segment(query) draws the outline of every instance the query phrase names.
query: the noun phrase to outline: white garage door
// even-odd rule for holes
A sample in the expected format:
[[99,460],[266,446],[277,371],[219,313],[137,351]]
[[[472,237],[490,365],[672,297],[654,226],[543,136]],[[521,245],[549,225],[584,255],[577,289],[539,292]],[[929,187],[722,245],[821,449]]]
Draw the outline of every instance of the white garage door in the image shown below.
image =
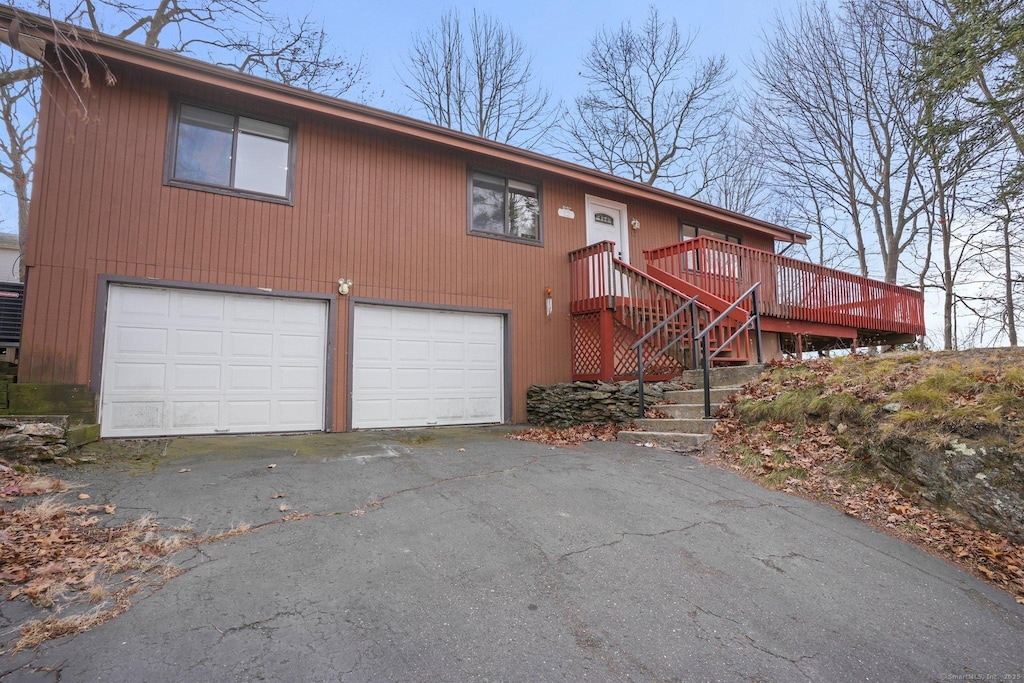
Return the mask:
[[352,389],[352,428],[370,428],[495,423],[503,420],[503,319],[501,315],[370,305],[355,305]]
[[112,437],[321,430],[324,426],[327,301],[233,294],[166,288],[113,285],[109,287],[101,388],[101,434]]

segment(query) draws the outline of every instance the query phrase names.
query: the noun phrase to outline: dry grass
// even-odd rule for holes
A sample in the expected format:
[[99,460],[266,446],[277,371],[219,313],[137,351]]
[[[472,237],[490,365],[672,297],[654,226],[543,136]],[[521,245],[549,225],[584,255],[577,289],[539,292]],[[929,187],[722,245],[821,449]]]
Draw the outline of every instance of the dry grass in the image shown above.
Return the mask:
[[881,529],[939,555],[1024,600],[1024,547],[995,532],[980,529],[973,521],[948,510],[935,510],[899,491],[891,474],[873,460],[876,455],[896,440],[932,449],[945,447],[953,438],[971,439],[1020,453],[1024,436],[1024,350],[1003,349],[983,352],[894,354],[875,358],[853,356],[843,359],[777,363],[728,405],[716,430],[718,438],[705,452],[705,459],[738,471],[768,487],[824,501]]

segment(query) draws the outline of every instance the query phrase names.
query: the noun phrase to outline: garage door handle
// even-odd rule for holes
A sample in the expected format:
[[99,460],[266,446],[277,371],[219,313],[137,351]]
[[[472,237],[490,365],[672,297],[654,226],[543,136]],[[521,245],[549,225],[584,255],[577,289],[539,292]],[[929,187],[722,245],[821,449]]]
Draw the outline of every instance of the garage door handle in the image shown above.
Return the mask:
[[226,428],[222,429],[214,429],[214,432],[218,433],[222,433],[229,432],[230,430],[230,428]]

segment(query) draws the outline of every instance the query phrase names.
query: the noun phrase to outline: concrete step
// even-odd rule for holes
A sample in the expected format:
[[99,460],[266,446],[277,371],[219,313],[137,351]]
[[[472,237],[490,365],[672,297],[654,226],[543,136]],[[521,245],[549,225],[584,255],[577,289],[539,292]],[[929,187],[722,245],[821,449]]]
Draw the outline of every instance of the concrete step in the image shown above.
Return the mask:
[[698,404],[661,404],[650,406],[666,414],[669,418],[682,419],[699,419],[704,417],[704,412],[703,403]]
[[[677,391],[669,391],[664,393],[663,399],[671,404],[692,405],[699,405],[703,406],[704,400],[704,394],[703,389],[693,389],[695,390]],[[739,390],[739,387],[726,387],[724,388],[713,388],[710,392],[711,403],[713,409]],[[660,405],[657,408],[662,409]]]
[[650,444],[655,447],[677,451],[687,451],[698,450],[700,446],[711,438],[711,434],[692,434],[676,432],[619,431],[617,438],[619,442],[641,445]]
[[[713,368],[710,372],[711,388],[722,387],[736,387],[741,386],[763,372],[764,365],[744,365],[738,366]],[[699,387],[703,385],[703,369],[685,371],[680,375],[679,380]]]
[[676,432],[694,434],[710,434],[718,420],[712,419],[656,419],[647,418],[635,420],[635,424],[640,429],[649,432]]

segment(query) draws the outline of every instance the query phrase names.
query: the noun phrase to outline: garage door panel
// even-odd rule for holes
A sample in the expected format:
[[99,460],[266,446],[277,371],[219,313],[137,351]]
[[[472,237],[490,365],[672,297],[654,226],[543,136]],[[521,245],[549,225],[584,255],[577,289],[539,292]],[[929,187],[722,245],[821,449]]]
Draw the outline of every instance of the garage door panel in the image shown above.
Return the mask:
[[401,362],[410,362],[414,363],[425,362],[429,360],[430,346],[428,342],[420,340],[400,340],[394,341],[395,355],[395,359]]
[[391,340],[386,338],[376,337],[369,337],[365,338],[357,339],[354,345],[354,353],[360,357],[367,361],[375,361],[390,362],[392,355]]
[[353,403],[353,423],[361,425],[371,424],[378,425],[385,425],[391,421],[391,399],[383,398],[377,399],[365,399]]
[[170,312],[171,301],[170,294],[164,290],[135,288],[129,291],[125,290],[124,294],[117,302],[115,309],[118,312],[151,318],[166,318]]
[[353,320],[352,423],[353,428],[410,427],[418,426],[502,422],[504,400],[503,319],[501,315],[362,304],[356,304]]
[[[395,372],[395,379],[394,388],[400,391],[421,391],[425,392],[429,391],[430,385],[430,372],[428,368],[425,367],[421,368],[398,368]],[[387,390],[389,385],[378,386],[378,388]]]
[[229,335],[230,345],[227,353],[232,357],[257,358],[269,359],[273,357],[274,349],[274,335],[269,333],[241,332],[234,332]]
[[278,380],[277,385],[280,390],[298,390],[307,391],[314,390],[320,385],[321,379],[321,371],[319,367],[304,366],[286,367],[278,367]]
[[406,398],[402,397],[396,397],[393,401],[393,411],[392,418],[401,424],[397,426],[408,426],[420,424],[426,424],[431,419],[430,402],[429,398],[419,396]]
[[177,298],[177,316],[183,320],[196,319],[222,321],[225,317],[225,303],[223,295],[218,294],[192,293],[181,293]]
[[286,306],[279,306],[281,314],[280,318],[284,323],[289,324],[307,325],[314,328],[318,328],[322,319],[322,304],[315,302],[291,302]]
[[459,368],[447,368],[445,369],[436,369],[433,373],[434,380],[432,389],[439,391],[456,391],[466,386],[466,375],[465,371]]
[[268,400],[249,401],[227,400],[228,420],[231,424],[253,428],[268,428],[271,423],[272,401]]
[[359,368],[353,372],[353,390],[357,392],[374,391],[387,391],[391,386],[391,379],[392,373],[390,369],[386,368]]
[[166,355],[168,348],[168,335],[165,329],[142,327],[126,327],[118,330],[115,343],[120,354],[147,354]]
[[125,432],[130,436],[143,435],[148,434],[162,427],[164,420],[164,402],[160,400],[146,402],[137,399],[129,402],[111,402],[104,414],[104,424],[109,423],[111,428]]
[[275,314],[275,302],[271,299],[262,299],[251,298],[247,299],[239,299],[234,302],[232,319],[237,322],[273,323]]
[[202,429],[208,431],[214,431],[219,423],[220,400],[208,400],[206,401],[173,401],[170,405],[170,422],[172,427],[176,429]]
[[489,369],[472,369],[466,372],[466,378],[465,385],[469,390],[485,391],[490,389],[500,383],[501,379],[497,370]]
[[472,418],[486,418],[496,413],[500,412],[500,405],[497,399],[493,397],[489,397],[477,398],[471,397],[467,399],[468,414]]
[[465,346],[464,342],[438,341],[433,344],[433,359],[438,362],[446,363],[461,363],[465,362]]
[[434,316],[434,331],[445,336],[462,336],[466,326],[466,318],[465,314],[450,312],[437,312]]
[[273,389],[273,367],[269,365],[230,365],[227,374],[228,380],[226,390],[254,390],[269,391]]
[[319,401],[279,399],[276,404],[280,423],[294,429],[311,429],[318,428],[310,416],[322,410],[322,405]]
[[279,357],[289,359],[310,359],[317,360],[320,352],[321,340],[320,336],[310,335],[281,335],[279,339],[280,345],[280,350]]
[[171,386],[174,390],[189,391],[220,391],[222,387],[221,377],[222,369],[220,364],[178,364],[173,365],[174,378]]
[[149,436],[250,431],[291,431],[323,428],[326,384],[327,303],[322,301],[139,286],[110,285],[108,299],[101,392],[101,431],[104,436]]
[[480,363],[492,365],[500,361],[501,354],[500,345],[492,343],[476,343],[467,343],[467,361],[471,363]]
[[163,390],[166,385],[166,366],[162,363],[132,363],[122,362],[114,366],[113,370],[114,380],[119,388],[130,390]]
[[223,352],[223,333],[219,331],[188,329],[179,329],[175,331],[176,348],[178,353],[191,356],[203,356],[220,357]]

